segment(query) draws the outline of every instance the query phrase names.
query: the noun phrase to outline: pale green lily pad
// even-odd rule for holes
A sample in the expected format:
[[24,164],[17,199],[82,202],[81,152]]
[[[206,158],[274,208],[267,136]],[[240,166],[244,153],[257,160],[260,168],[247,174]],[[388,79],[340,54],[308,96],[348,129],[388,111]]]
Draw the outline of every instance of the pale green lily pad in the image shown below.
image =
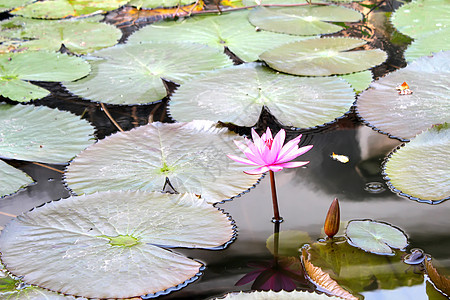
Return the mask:
[[361,13],[351,9],[334,5],[326,6],[309,6],[289,7],[273,7],[269,8],[263,7],[259,7],[250,11],[249,16],[249,21],[255,26],[261,29],[276,32],[297,35],[311,35],[335,33],[343,29],[343,27],[327,22],[359,22],[362,18]]
[[203,45],[188,43],[178,43],[163,42],[159,43],[130,44],[120,45],[95,52],[88,59],[92,67],[92,72],[84,78],[75,82],[64,82],[65,87],[72,93],[89,100],[114,104],[138,104],[155,102],[165,97],[167,93],[163,78],[179,84],[204,72],[233,65],[232,61],[224,54],[219,52],[215,49]]
[[20,189],[25,187],[33,182],[33,179],[25,173],[11,166],[4,161],[0,160],[0,197],[2,197],[16,192]]
[[230,293],[224,296],[225,297],[215,298],[217,300],[221,299],[226,300],[273,300],[298,300],[339,300],[343,298],[331,296],[327,296],[326,294],[322,294],[312,293],[304,291],[297,291],[287,292],[282,290],[278,292],[270,291],[258,291],[248,292]]
[[393,13],[391,20],[396,29],[402,33],[414,38],[417,38],[427,33],[448,27],[450,24],[450,2],[447,0],[417,0],[405,4]]
[[42,88],[37,87],[25,81],[30,80],[51,81],[75,80],[88,74],[90,70],[89,64],[78,57],[72,57],[65,54],[50,52],[28,52],[24,53],[12,53],[0,54],[0,95],[16,101],[26,102],[34,99],[38,99],[50,93]]
[[136,191],[112,191],[90,195],[66,198],[60,201],[54,201],[21,215],[5,226],[0,237],[0,249],[5,267],[13,274],[21,277],[24,282],[66,294],[91,298],[126,298],[161,292],[182,287],[196,279],[201,271],[202,264],[177,253],[164,249],[164,247],[175,247],[215,249],[229,242],[235,234],[231,219],[225,214],[192,194],[182,194],[174,195],[165,193]]
[[221,52],[226,47],[242,60],[249,62],[257,60],[259,54],[269,49],[288,42],[301,40],[305,38],[263,31],[256,31],[254,26],[249,23],[247,17],[249,16],[247,11],[236,12],[218,15],[193,17],[180,22],[171,21],[159,22],[143,28],[135,33],[128,39],[128,43],[133,44],[143,43],[149,41],[165,41],[190,42],[204,44],[219,49]]
[[175,7],[179,5],[182,6],[191,4],[197,1],[195,0],[132,0],[128,2],[128,6],[133,6],[139,8],[147,8],[168,7]]
[[260,59],[264,61],[271,67],[279,71],[295,75],[316,76],[327,76],[335,74],[345,74],[363,71],[376,66],[384,62],[387,57],[386,53],[378,49],[353,51],[349,51],[366,44],[365,40],[343,37],[334,37],[330,38],[316,38],[285,44],[261,54]]
[[[372,83],[370,88],[362,93],[357,100],[357,111],[361,118],[370,126],[379,131],[404,141],[408,140],[433,125],[450,121],[450,105],[449,101],[450,71],[448,67],[450,60],[450,51],[436,53],[433,57],[423,57],[418,59],[404,68],[390,74]],[[404,82],[408,83],[411,95],[400,95],[396,88]]]
[[342,75],[338,76],[340,77],[347,81],[352,87],[355,91],[357,93],[359,93],[363,91],[369,87],[373,79],[373,75],[371,71],[367,70],[365,71],[349,74]]
[[8,47],[22,52],[26,50],[47,50],[58,51],[63,44],[69,50],[74,53],[81,54],[85,54],[96,50],[115,45],[122,36],[121,31],[114,26],[104,23],[100,23],[101,16],[82,19],[52,20],[45,20],[31,19],[20,17],[14,17],[0,23],[0,36],[11,40],[0,45],[0,49],[8,53]]
[[311,239],[307,232],[294,230],[290,230],[286,231],[281,231],[277,233],[272,234],[266,241],[266,247],[271,253],[275,255],[275,246],[274,244],[277,240],[278,244],[278,251],[277,255],[282,256],[293,256],[298,257],[299,253],[299,249],[305,244],[311,241]]
[[440,51],[445,51],[450,50],[450,27],[447,27],[440,30],[435,31],[422,35],[418,38],[414,40],[404,53],[405,59],[409,62],[413,61],[422,56],[428,56]]
[[16,7],[23,6],[36,0],[0,0],[0,12],[2,12],[10,10]]
[[417,201],[431,203],[439,203],[450,198],[450,187],[448,183],[450,182],[450,131],[449,124],[445,124],[436,126],[418,135],[408,143],[390,154],[384,165],[384,174],[390,188],[401,195]]
[[253,126],[259,118],[263,106],[267,107],[270,111],[283,125],[300,128],[307,128],[314,127],[331,122],[345,114],[350,108],[355,100],[355,93],[344,80],[337,78],[307,78],[278,73],[257,63],[239,65],[209,73],[195,78],[179,87],[171,97],[170,106],[170,114],[176,121],[189,121],[200,119],[233,123],[240,126]]
[[86,121],[68,112],[61,111],[42,106],[37,107],[30,105],[18,105],[0,104],[0,128],[2,128],[0,135],[0,157],[4,157],[12,159],[32,161],[37,161],[47,163],[65,163],[86,147],[94,142],[93,136],[94,128]]
[[17,9],[11,12],[13,14],[20,15],[29,18],[59,19],[71,16],[79,16],[100,13],[102,13],[116,9],[128,2],[128,0],[92,0],[88,1],[84,0],[48,0],[44,1],[38,1]]
[[404,250],[408,245],[408,239],[405,233],[398,228],[386,223],[379,222],[371,220],[350,220],[346,229],[346,235],[350,244],[367,252],[380,255],[395,255],[395,252],[391,249],[397,249]]
[[74,159],[68,167],[65,176],[68,187],[78,194],[89,194],[97,191],[118,190],[138,190],[161,191],[166,183],[166,176],[175,190],[181,193],[188,192],[200,195],[210,203],[216,203],[238,195],[252,187],[257,183],[260,176],[254,175],[247,175],[243,171],[252,168],[227,158],[227,154],[239,155],[240,151],[233,143],[234,139],[244,141],[241,137],[230,132],[225,128],[217,128],[212,122],[202,121],[197,122],[168,124],[158,122],[139,127],[126,132],[114,134],[88,148]]
[[[309,5],[307,1],[305,0],[243,0],[243,4],[246,6],[258,5],[263,4],[307,4]],[[327,2],[324,0],[317,0],[313,1],[312,2],[316,3]]]

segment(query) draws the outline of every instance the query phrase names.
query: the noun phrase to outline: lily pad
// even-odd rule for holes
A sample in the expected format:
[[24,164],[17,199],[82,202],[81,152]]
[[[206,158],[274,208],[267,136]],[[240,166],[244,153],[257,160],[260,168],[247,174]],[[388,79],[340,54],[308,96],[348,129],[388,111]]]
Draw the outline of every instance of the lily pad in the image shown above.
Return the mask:
[[214,298],[218,300],[220,299],[227,300],[273,300],[271,299],[278,300],[298,300],[339,300],[343,298],[333,297],[327,296],[326,294],[322,294],[312,293],[304,291],[294,291],[290,292],[282,291],[277,292],[271,291],[254,291],[252,292],[248,292],[230,293],[220,298]]
[[37,50],[47,50],[58,51],[62,45],[72,52],[79,54],[85,54],[96,50],[115,45],[118,41],[122,34],[120,30],[114,26],[104,23],[100,23],[101,16],[82,19],[50,20],[31,19],[20,17],[14,17],[6,20],[0,23],[0,36],[11,40],[3,42],[0,46],[0,51],[9,52],[12,48],[14,51]]
[[78,57],[72,57],[65,54],[50,52],[28,52],[26,53],[14,53],[0,54],[0,95],[11,99],[12,100],[26,102],[34,99],[38,99],[49,94],[46,90],[35,86],[27,81],[29,80],[52,81],[75,80],[88,74],[90,70],[89,64]]
[[30,3],[34,1],[35,0],[0,0],[0,12],[2,12],[10,10],[16,7],[23,6]]
[[94,142],[93,136],[94,128],[86,121],[68,112],[61,111],[42,106],[38,107],[27,105],[16,105],[0,104],[0,127],[2,130],[0,133],[0,157],[4,157],[14,159],[32,161],[37,161],[47,163],[65,163],[86,147]]
[[307,5],[309,6],[268,8],[264,7],[259,7],[250,11],[249,16],[249,20],[253,25],[265,30],[296,35],[311,35],[335,33],[343,29],[343,27],[327,22],[359,22],[362,18],[361,13],[351,9],[339,6],[329,5],[331,6],[319,6]]
[[403,231],[389,224],[370,220],[353,220],[348,223],[346,230],[346,235],[351,245],[368,252],[380,255],[395,255],[395,252],[391,249],[397,249],[404,250],[408,244],[407,237]]
[[391,21],[398,31],[411,37],[417,38],[427,33],[450,26],[450,3],[446,0],[417,0],[405,4],[394,12],[392,16]]
[[[355,94],[346,81],[339,78],[307,78],[278,73],[260,64],[252,63],[232,67],[208,73],[184,84],[172,95],[170,103],[170,114],[177,121],[187,121],[202,119],[234,123],[240,126],[253,126],[259,118],[263,106],[267,107],[270,111],[283,125],[300,128],[308,128],[322,125],[342,116],[349,110],[355,100]],[[208,89],[204,87],[213,87]]]
[[134,6],[140,8],[147,8],[168,7],[175,7],[179,5],[183,6],[184,5],[188,5],[193,3],[197,1],[193,0],[132,0],[128,2],[129,7],[130,6]]
[[445,51],[450,50],[450,27],[447,27],[440,30],[433,31],[423,35],[416,39],[414,41],[406,50],[404,54],[406,60],[409,62],[413,61],[422,56],[428,56],[440,51]]
[[226,154],[239,155],[239,150],[232,141],[236,139],[244,141],[239,136],[231,133],[225,128],[218,128],[211,122],[199,121],[188,123],[166,124],[157,122],[136,128],[129,131],[112,135],[88,148],[74,159],[68,167],[65,176],[66,183],[76,194],[91,193],[98,191],[117,190],[138,190],[161,191],[165,185],[167,177],[175,191],[180,193],[189,192],[200,195],[210,203],[215,203],[236,196],[252,187],[258,182],[259,176],[246,174],[242,171],[251,169],[229,159]]
[[[392,73],[372,83],[370,88],[362,93],[357,100],[357,111],[361,118],[370,126],[377,130],[404,141],[408,140],[433,125],[450,121],[450,108],[448,86],[450,86],[450,70],[448,66],[450,61],[450,51],[436,53],[433,57],[422,57],[402,69]],[[395,88],[404,82],[407,83],[413,94],[401,95]]]
[[165,97],[167,93],[163,78],[179,84],[204,72],[233,65],[232,61],[224,54],[219,52],[215,49],[202,45],[187,43],[176,43],[163,42],[131,45],[127,44],[105,49],[94,52],[92,57],[87,57],[92,67],[92,73],[84,78],[75,82],[67,82],[63,84],[71,92],[82,97],[95,101],[113,104],[138,104],[155,102]]
[[134,191],[113,191],[84,196],[72,197],[59,201],[53,201],[20,216],[7,224],[0,237],[0,248],[5,266],[14,276],[20,276],[24,282],[66,294],[91,298],[127,298],[181,288],[198,277],[202,267],[201,263],[163,248],[170,247],[205,248],[214,249],[230,241],[234,234],[232,222],[227,215],[192,194],[171,195],[166,193]]
[[450,156],[450,128],[448,123],[436,126],[420,134],[402,147],[395,150],[390,154],[385,162],[383,169],[390,188],[401,195],[420,202],[437,203],[450,199],[450,172],[449,168]]
[[249,62],[257,60],[259,54],[269,49],[288,42],[303,40],[305,38],[263,31],[256,31],[254,27],[248,21],[248,11],[240,11],[231,13],[209,16],[198,16],[187,19],[181,22],[169,21],[159,22],[143,28],[131,35],[127,42],[130,44],[136,44],[151,41],[165,41],[188,42],[203,44],[216,48],[222,51],[226,47],[242,60]]
[[347,81],[352,87],[355,91],[357,93],[359,93],[363,91],[369,87],[371,82],[372,82],[373,78],[372,72],[368,70],[364,71],[350,74],[341,75],[338,77],[340,77]]
[[0,160],[0,197],[14,193],[20,189],[32,183],[33,179],[25,173],[11,166],[4,161]]
[[271,67],[279,71],[295,75],[316,76],[327,76],[335,74],[347,74],[362,71],[376,66],[385,61],[387,57],[386,53],[378,49],[351,51],[350,50],[365,45],[366,41],[359,39],[343,37],[334,37],[330,38],[316,38],[285,44],[265,52],[260,55],[260,59],[264,61]]
[[303,245],[311,241],[311,239],[307,232],[300,231],[294,230],[290,230],[286,231],[281,231],[277,233],[272,234],[266,241],[266,246],[269,251],[274,255],[274,244],[277,239],[278,245],[278,251],[277,255],[282,256],[292,256],[297,257],[300,249]]
[[128,2],[128,0],[92,0],[88,1],[84,0],[48,0],[44,1],[38,1],[16,9],[11,12],[13,14],[20,15],[29,18],[59,19],[71,16],[79,16],[98,13],[102,13],[116,9]]

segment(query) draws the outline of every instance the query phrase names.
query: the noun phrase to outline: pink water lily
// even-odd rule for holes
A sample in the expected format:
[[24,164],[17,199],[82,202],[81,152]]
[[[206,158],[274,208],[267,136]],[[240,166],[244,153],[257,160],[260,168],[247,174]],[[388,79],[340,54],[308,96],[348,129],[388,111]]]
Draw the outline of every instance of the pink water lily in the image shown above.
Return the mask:
[[264,173],[268,171],[278,172],[285,168],[296,168],[308,164],[310,161],[300,161],[290,162],[294,159],[310,150],[314,146],[310,145],[299,148],[298,145],[302,135],[300,135],[288,142],[283,147],[286,135],[285,131],[282,128],[273,139],[270,128],[267,128],[266,132],[260,137],[252,127],[252,136],[253,142],[249,140],[246,140],[246,145],[236,140],[235,143],[240,150],[245,154],[246,158],[242,158],[234,155],[227,155],[229,158],[241,163],[260,167],[244,172],[252,175]]

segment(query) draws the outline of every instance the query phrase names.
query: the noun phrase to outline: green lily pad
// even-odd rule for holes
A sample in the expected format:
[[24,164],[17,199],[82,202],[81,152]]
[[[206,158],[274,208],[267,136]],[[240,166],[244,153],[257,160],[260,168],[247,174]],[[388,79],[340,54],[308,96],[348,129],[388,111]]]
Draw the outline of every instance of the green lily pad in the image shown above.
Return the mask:
[[391,20],[396,29],[402,33],[414,38],[418,38],[424,34],[444,28],[448,27],[450,24],[450,3],[446,0],[417,0],[405,4],[393,13]]
[[226,128],[217,128],[212,122],[202,121],[187,123],[166,124],[157,122],[136,128],[129,131],[112,135],[88,148],[74,159],[68,167],[65,176],[66,183],[76,194],[91,193],[98,191],[117,190],[138,190],[161,191],[165,185],[167,177],[175,191],[182,193],[189,192],[200,195],[210,203],[216,203],[238,195],[256,184],[260,176],[254,175],[247,175],[243,171],[252,168],[230,160],[225,154],[239,155],[240,150],[233,143],[234,139],[243,140],[238,135],[230,133]]
[[34,1],[35,0],[0,0],[0,12],[2,12],[10,10],[16,7],[23,6],[30,3]]
[[300,231],[294,230],[290,230],[286,231],[281,231],[277,233],[272,234],[266,241],[266,246],[269,251],[274,255],[274,244],[276,239],[278,243],[278,251],[277,255],[282,256],[292,256],[297,257],[299,253],[299,249],[305,244],[311,241],[311,239],[307,232]]
[[14,193],[20,189],[32,183],[33,179],[25,173],[11,166],[4,161],[0,160],[0,197],[2,197]]
[[0,23],[0,37],[11,39],[0,45],[0,49],[8,53],[8,47],[17,51],[34,50],[45,50],[58,51],[63,45],[73,53],[84,54],[107,47],[115,45],[118,41],[122,34],[120,30],[114,26],[104,23],[100,23],[101,16],[98,16],[89,18],[73,20],[72,19],[62,20],[47,20],[31,19],[20,17],[15,17],[6,20]]
[[445,28],[422,35],[419,38],[415,39],[413,43],[407,48],[404,54],[406,60],[409,62],[413,61],[422,56],[428,56],[440,51],[445,51],[450,50],[450,26]]
[[[214,71],[195,78],[179,87],[176,92],[172,95],[170,103],[170,114],[177,121],[191,121],[197,119],[201,119],[234,123],[240,126],[253,126],[259,118],[263,106],[267,107],[270,111],[283,125],[300,128],[306,128],[319,126],[331,122],[345,114],[353,104],[355,97],[354,92],[345,81],[339,78],[307,78],[278,73],[260,64],[250,63]],[[211,89],[204,88],[211,85]]]
[[381,289],[388,290],[393,290],[400,287],[411,286],[423,284],[424,279],[422,273],[415,273],[413,268],[403,262],[402,257],[405,253],[398,251],[392,256],[379,255],[368,253],[350,245],[345,240],[334,242],[318,242],[311,245],[307,252],[309,255],[309,260],[314,266],[319,267],[325,272],[343,288],[354,295],[371,290]]
[[228,300],[273,300],[271,299],[278,300],[298,300],[339,300],[343,298],[340,298],[323,294],[312,293],[304,291],[297,291],[287,292],[282,290],[278,292],[270,291],[259,291],[247,292],[231,293],[224,295],[226,296],[214,299],[220,300],[218,299]]
[[349,74],[342,75],[338,76],[340,77],[347,81],[352,87],[355,91],[357,93],[359,93],[363,91],[369,87],[373,79],[373,75],[371,71],[367,70],[365,71]]
[[[370,88],[362,93],[357,100],[357,111],[361,118],[370,126],[379,131],[404,141],[408,140],[433,125],[450,121],[450,105],[448,99],[448,86],[450,86],[450,70],[448,66],[450,59],[450,51],[435,54],[433,57],[421,57],[406,67],[390,74],[372,83]],[[400,95],[396,88],[404,82],[408,83],[412,94],[406,95]]]
[[450,179],[449,163],[450,161],[450,128],[448,123],[436,126],[418,135],[408,143],[402,147],[395,150],[389,155],[384,165],[384,173],[385,177],[388,181],[388,186],[395,192],[414,200],[431,203],[438,203],[450,199],[450,187],[448,183]]
[[[263,4],[307,4],[309,5],[307,1],[305,0],[243,0],[243,4],[246,6],[258,5]],[[312,2],[316,3],[327,2],[324,0],[318,0]]]
[[27,102],[34,99],[38,99],[49,94],[46,90],[35,86],[27,81],[29,80],[52,81],[75,80],[88,74],[90,70],[89,64],[78,57],[72,57],[65,54],[49,52],[29,52],[25,53],[12,53],[0,54],[0,95],[16,101]]
[[164,98],[167,94],[166,88],[162,78],[180,84],[189,79],[204,72],[233,65],[232,61],[224,54],[219,52],[215,49],[202,45],[187,43],[180,43],[160,42],[162,43],[127,44],[101,50],[93,53],[93,57],[87,57],[92,67],[91,74],[75,82],[67,82],[63,84],[72,93],[93,101],[103,102],[113,104],[138,104],[155,102]]
[[22,8],[18,8],[11,12],[13,14],[19,15],[29,18],[60,19],[72,16],[79,16],[97,13],[102,13],[116,9],[128,2],[128,0],[93,0],[89,1],[83,0],[48,0],[44,1],[38,1],[25,6]]
[[365,40],[343,37],[334,37],[330,38],[316,38],[285,44],[265,52],[260,55],[260,59],[264,61],[271,67],[279,71],[295,75],[316,76],[327,76],[335,74],[345,74],[363,71],[378,65],[385,61],[387,57],[386,53],[379,49],[350,51],[355,48],[360,47],[366,44]]
[[65,294],[90,298],[128,298],[180,288],[197,278],[202,268],[201,263],[164,248],[169,247],[203,248],[214,249],[230,241],[234,237],[233,221],[225,214],[191,194],[183,194],[173,195],[165,193],[136,191],[113,191],[84,196],[70,197],[60,201],[53,201],[20,216],[6,225],[0,237],[0,248],[4,265],[14,276],[20,276],[24,282]]
[[348,223],[346,230],[346,235],[351,245],[368,252],[380,255],[395,255],[395,253],[392,249],[397,249],[404,250],[408,244],[407,237],[403,231],[389,224],[370,220],[353,220]]
[[269,49],[288,42],[301,40],[306,38],[263,31],[256,31],[254,27],[248,21],[248,11],[240,11],[231,13],[209,16],[198,16],[187,19],[181,22],[169,21],[159,22],[143,28],[130,36],[127,43],[136,44],[151,41],[165,41],[188,42],[203,44],[219,49],[221,52],[226,47],[242,60],[249,62],[257,60],[259,54]]
[[16,105],[0,104],[0,127],[2,130],[0,133],[0,157],[4,157],[14,159],[32,161],[37,161],[47,163],[65,163],[86,147],[94,142],[93,136],[94,128],[86,121],[68,112],[61,111],[42,106],[37,107],[30,105]]
[[140,8],[148,8],[167,7],[175,7],[179,5],[183,6],[191,4],[195,2],[195,0],[132,0],[128,2],[128,6],[132,6]]
[[310,6],[288,7],[281,7],[273,8],[259,7],[250,11],[249,16],[249,20],[253,25],[265,30],[296,35],[311,35],[335,33],[343,29],[343,27],[328,22],[359,22],[362,18],[361,13],[351,9],[338,6]]

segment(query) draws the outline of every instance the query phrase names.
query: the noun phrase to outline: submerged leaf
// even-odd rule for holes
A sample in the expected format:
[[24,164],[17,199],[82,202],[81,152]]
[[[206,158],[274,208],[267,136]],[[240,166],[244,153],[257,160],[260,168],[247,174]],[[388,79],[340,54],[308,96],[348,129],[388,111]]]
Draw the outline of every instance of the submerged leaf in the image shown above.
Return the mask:
[[[361,94],[356,103],[358,113],[368,125],[380,131],[402,140],[406,140],[411,138],[435,124],[443,123],[450,121],[450,104],[448,100],[450,81],[450,51],[436,53],[433,57],[423,57],[415,61],[404,68],[392,73],[372,83],[370,88]],[[413,94],[405,95],[400,95],[396,87],[406,81]]]
[[145,27],[130,36],[127,43],[132,44],[144,43],[150,41],[165,41],[188,42],[203,44],[213,47],[222,51],[226,47],[238,57],[242,60],[249,62],[257,60],[259,54],[271,48],[288,42],[302,40],[304,38],[264,31],[256,31],[254,27],[249,23],[247,17],[249,12],[245,11],[240,12],[226,13],[220,15],[204,16],[198,16],[187,19],[181,22],[169,21],[156,23]]
[[337,297],[331,297],[324,294],[320,294],[303,291],[294,291],[290,292],[282,291],[277,292],[271,291],[255,291],[251,292],[230,293],[220,298],[214,298],[217,300],[264,300],[311,300],[337,300],[342,299]]
[[[265,105],[282,125],[300,128],[308,128],[322,125],[331,122],[345,114],[350,108],[354,101],[355,94],[346,82],[339,78],[307,78],[278,73],[260,64],[253,63],[236,66],[211,72],[188,81],[175,91],[169,103],[171,116],[178,121],[189,121],[197,119],[201,119],[233,123],[240,126],[253,126],[260,117],[261,110]],[[214,88],[204,89],[210,86]]]
[[89,298],[128,298],[180,288],[198,277],[202,264],[162,247],[212,248],[220,246],[232,239],[234,232],[231,221],[227,215],[192,194],[173,195],[155,192],[129,191],[116,191],[69,198],[48,203],[43,206],[26,213],[11,221],[2,232],[0,239],[0,248],[6,268],[16,276],[22,276],[24,282],[67,294]]
[[306,243],[310,242],[311,239],[307,232],[292,230],[282,231],[272,234],[266,241],[266,246],[269,251],[274,255],[274,244],[276,240],[278,244],[278,254],[276,255],[283,256],[298,256],[299,249]]
[[308,5],[308,6],[268,8],[264,7],[259,7],[250,11],[249,16],[249,21],[255,26],[265,30],[276,32],[298,35],[308,35],[327,34],[337,32],[343,29],[343,27],[330,23],[324,22],[359,22],[362,18],[362,14],[354,10],[343,7],[330,5],[331,6],[316,6]]
[[2,130],[0,133],[0,157],[4,157],[13,159],[44,162],[45,163],[65,163],[86,147],[94,142],[93,138],[94,128],[86,121],[68,112],[53,109],[43,106],[36,107],[29,105],[16,105],[0,104],[0,127]]
[[65,178],[68,185],[76,194],[91,193],[98,191],[117,190],[139,190],[162,191],[167,177],[175,191],[180,193],[189,192],[200,195],[210,203],[214,203],[234,197],[250,188],[257,183],[259,176],[244,174],[244,170],[252,168],[230,160],[225,154],[239,154],[239,150],[235,147],[233,140],[244,140],[237,135],[231,133],[225,128],[219,129],[212,122],[196,121],[197,122],[168,124],[156,122],[121,133],[117,133],[101,140],[76,157],[68,167]]
[[92,72],[84,78],[75,82],[67,82],[63,84],[71,92],[79,96],[95,101],[113,104],[138,104],[155,102],[165,97],[167,92],[163,79],[180,84],[189,79],[204,72],[233,65],[232,61],[224,54],[210,47],[189,43],[174,43],[162,42],[158,43],[130,44],[120,45],[95,52],[88,59],[92,67]]
[[132,0],[128,2],[128,5],[133,6],[140,8],[148,8],[167,7],[173,7],[187,5],[194,3],[197,0]]
[[347,74],[362,71],[376,66],[384,62],[387,57],[386,53],[378,49],[353,51],[349,50],[365,45],[366,41],[358,39],[343,37],[334,37],[330,38],[316,38],[285,44],[265,52],[260,55],[260,59],[264,61],[271,67],[279,71],[297,75],[314,76],[327,76],[335,74]]
[[28,185],[33,182],[33,179],[25,173],[13,167],[1,160],[0,161],[0,197],[14,193],[20,189]]
[[368,252],[380,255],[395,255],[395,252],[390,248],[404,250],[408,244],[407,237],[403,231],[389,224],[370,220],[353,220],[348,223],[346,230],[346,235],[351,245]]
[[428,130],[418,135],[408,143],[394,151],[390,154],[384,164],[384,174],[390,188],[401,195],[411,199],[431,203],[438,203],[450,199],[450,171],[449,167],[450,157],[450,128],[448,123],[435,126]]

